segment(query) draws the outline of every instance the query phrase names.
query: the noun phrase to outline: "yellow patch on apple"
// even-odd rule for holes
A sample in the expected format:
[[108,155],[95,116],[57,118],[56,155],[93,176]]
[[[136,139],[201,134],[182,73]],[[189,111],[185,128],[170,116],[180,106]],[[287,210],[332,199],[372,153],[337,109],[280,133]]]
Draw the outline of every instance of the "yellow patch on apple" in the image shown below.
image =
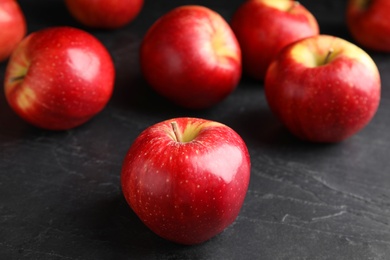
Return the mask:
[[271,6],[279,10],[284,11],[289,10],[292,6],[293,5],[297,3],[295,1],[283,0],[285,1],[271,0],[258,0],[269,6]]
[[316,41],[311,38],[307,38],[299,42],[292,47],[291,54],[293,59],[305,66],[312,68],[327,64],[337,57],[342,56],[355,59],[366,65],[370,70],[374,71],[378,70],[377,69],[376,65],[370,56],[364,51],[359,47],[343,39],[337,37],[326,35],[320,35],[315,37],[320,37],[324,39],[323,41]]
[[230,36],[229,38],[225,30],[220,29],[225,27],[223,25],[226,21],[216,13],[211,13],[210,16],[213,16],[213,19],[210,19],[211,25],[211,36],[212,34],[211,45],[212,49],[215,53],[218,59],[224,62],[228,62],[228,59],[232,59],[237,61],[241,61],[241,56],[237,53],[236,44],[230,40]]
[[26,110],[30,108],[36,99],[36,95],[32,89],[28,88],[22,88],[24,89],[20,89],[19,95],[17,97],[17,103],[22,110]]

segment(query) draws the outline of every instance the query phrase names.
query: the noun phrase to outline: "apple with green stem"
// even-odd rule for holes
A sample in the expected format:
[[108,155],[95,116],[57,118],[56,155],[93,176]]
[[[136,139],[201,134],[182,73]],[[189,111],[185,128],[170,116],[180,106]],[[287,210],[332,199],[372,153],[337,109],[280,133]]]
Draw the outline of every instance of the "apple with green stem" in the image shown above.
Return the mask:
[[102,43],[92,35],[82,30],[69,27],[51,27],[30,34],[20,42],[9,59],[6,69],[4,82],[6,98],[10,106],[21,118],[38,127],[51,130],[66,130],[83,124],[102,110],[110,99],[113,90],[115,74],[114,65],[109,53]]
[[360,46],[373,50],[384,52],[390,52],[390,22],[389,18],[390,8],[390,1],[386,0],[348,0],[346,17],[349,30],[352,36]]
[[10,55],[19,42],[22,40],[26,33],[27,29],[25,18],[23,12],[18,4],[16,0],[0,0],[0,62],[1,62],[7,59]]
[[357,46],[343,39],[327,35],[319,35],[300,40],[284,48],[270,66],[267,72],[264,86],[267,101],[272,111],[291,132],[302,139],[315,142],[339,142],[355,134],[367,125],[375,114],[380,102],[381,83],[379,71],[375,63],[367,53]]
[[257,80],[263,80],[269,65],[282,48],[295,41],[308,37],[319,34],[319,26],[315,18],[310,11],[297,1],[287,0],[250,0],[244,2],[234,13],[230,24],[238,40],[241,47],[244,73]]
[[235,35],[226,21],[217,13],[207,7],[191,5],[175,8],[158,19],[150,28],[143,39],[140,51],[140,60],[142,72],[149,85],[160,94],[176,104],[191,109],[203,109],[215,105],[227,97],[236,88],[241,77],[241,51]]
[[218,234],[235,221],[243,204],[248,187],[250,176],[250,158],[246,145],[240,136],[231,128],[218,122],[196,118],[176,118],[161,122],[149,127],[139,135],[131,146],[124,160],[121,176],[122,191],[129,205],[147,227],[160,236],[166,239],[177,243],[189,245],[202,243]]

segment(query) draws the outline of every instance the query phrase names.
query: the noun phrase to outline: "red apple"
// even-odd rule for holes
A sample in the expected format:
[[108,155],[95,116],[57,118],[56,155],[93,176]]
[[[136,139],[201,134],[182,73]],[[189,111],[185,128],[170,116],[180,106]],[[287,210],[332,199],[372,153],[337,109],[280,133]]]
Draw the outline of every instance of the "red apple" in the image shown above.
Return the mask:
[[167,13],[154,23],[147,33],[143,40],[140,52],[140,59],[143,75],[150,85],[159,93],[180,106],[195,109],[200,109],[210,107],[226,98],[237,86],[241,76],[241,51],[235,36],[227,22],[217,13],[205,7],[199,6],[181,6]]
[[259,80],[263,80],[269,65],[282,48],[289,44],[298,40],[304,38],[319,34],[319,26],[314,16],[303,6],[296,1],[286,0],[250,0],[245,2],[237,9],[232,18],[231,23],[232,28],[240,44],[242,52],[243,66],[244,73],[253,78]]
[[22,40],[26,33],[27,28],[25,18],[23,13],[18,4],[15,0],[0,0],[0,62],[4,61],[9,57],[11,53],[18,43]]
[[18,115],[33,125],[46,129],[61,130],[72,128],[82,124],[102,110],[110,98],[113,90],[114,78],[114,66],[110,55],[104,46],[92,35],[81,30],[69,27],[53,27],[32,33],[22,40],[11,56],[5,72],[5,95],[10,106]]
[[303,139],[316,142],[339,142],[351,136],[366,126],[376,113],[380,100],[381,82],[377,66],[367,53],[355,45],[345,40],[336,37],[325,35],[321,35],[303,39],[284,48],[268,69],[265,81],[265,93],[270,108],[292,133]]
[[218,234],[235,221],[242,206],[248,187],[250,175],[250,159],[246,145],[239,135],[232,129],[220,123],[203,119],[193,118],[177,118],[158,123],[148,128],[141,133],[131,146],[124,160],[121,177],[122,191],[131,208],[150,229],[160,236],[174,242],[188,245],[201,243]]
[[144,0],[65,0],[66,6],[73,17],[81,23],[89,27],[107,29],[115,29],[123,26],[129,23],[137,17],[141,10],[143,5]]
[[390,0],[349,0],[347,7],[347,25],[354,39],[362,46],[373,50],[386,52],[390,52],[390,21],[389,17],[390,11]]

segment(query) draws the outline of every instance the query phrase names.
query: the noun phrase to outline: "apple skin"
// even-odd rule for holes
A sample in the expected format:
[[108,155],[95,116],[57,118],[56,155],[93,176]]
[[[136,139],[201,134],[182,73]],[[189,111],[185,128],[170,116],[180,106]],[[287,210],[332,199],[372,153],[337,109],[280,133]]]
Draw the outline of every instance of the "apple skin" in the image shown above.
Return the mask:
[[74,18],[84,25],[92,28],[109,29],[116,29],[125,26],[137,17],[142,9],[144,2],[143,0],[65,0],[65,3],[69,11]]
[[267,69],[269,65],[282,48],[297,40],[319,34],[319,26],[314,16],[303,6],[296,1],[254,0],[250,0],[243,3],[234,13],[230,23],[233,30],[236,35],[241,47],[243,64],[243,70],[246,75],[257,80],[264,80]]
[[265,81],[265,92],[267,101],[272,111],[292,133],[302,139],[315,142],[333,143],[341,141],[353,135],[367,125],[376,113],[380,100],[381,84],[380,75],[376,65],[369,55],[359,47],[343,39],[326,35],[321,35],[303,39],[284,48],[268,69]]
[[390,8],[390,1],[386,0],[349,0],[347,6],[346,20],[350,32],[355,41],[363,47],[373,50],[383,52],[390,52],[390,22],[389,18]]
[[34,32],[24,38],[16,48],[9,60],[6,68],[4,85],[6,98],[10,106],[21,118],[38,127],[51,130],[66,130],[83,124],[103,109],[110,98],[113,90],[115,74],[113,62],[107,50],[97,38],[82,30],[69,27],[53,27]]
[[241,51],[236,38],[228,23],[217,13],[203,6],[188,5],[175,8],[158,19],[148,31],[143,40],[140,51],[140,62],[143,75],[152,88],[161,95],[180,106],[192,109],[198,109],[209,108],[226,98],[236,87],[241,77]]
[[[121,176],[122,191],[129,205],[143,222],[147,226],[158,235],[168,240],[181,244],[192,245],[204,242],[220,233],[228,226],[234,222],[242,206],[248,187],[250,176],[250,157],[245,143],[235,131],[227,126],[217,122],[198,118],[177,118],[164,121],[149,127],[140,134],[131,146],[124,160]],[[177,139],[172,126],[172,122],[176,122],[178,131],[183,134],[181,140]]]
[[5,61],[10,55],[18,43],[22,40],[26,33],[27,27],[24,15],[21,9],[18,4],[15,0],[0,0],[0,58],[0,62]]

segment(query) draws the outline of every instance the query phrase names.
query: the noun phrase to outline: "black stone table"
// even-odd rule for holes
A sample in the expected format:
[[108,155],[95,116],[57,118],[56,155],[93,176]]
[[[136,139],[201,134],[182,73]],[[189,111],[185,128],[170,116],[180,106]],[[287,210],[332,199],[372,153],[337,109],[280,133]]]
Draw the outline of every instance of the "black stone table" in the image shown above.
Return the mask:
[[[235,92],[215,107],[200,111],[186,110],[173,105],[153,92],[141,76],[138,60],[138,51],[143,35],[155,20],[176,6],[187,4],[198,4],[208,6],[229,20],[235,10],[243,1],[189,1],[185,0],[157,1],[146,0],[143,10],[134,22],[123,28],[113,31],[90,30],[75,22],[66,10],[63,2],[58,0],[19,0],[26,15],[30,32],[50,26],[68,25],[88,30],[106,45],[113,57],[117,71],[117,76],[114,94],[106,108],[91,121],[80,127],[67,131],[55,132],[38,129],[29,125],[16,116],[6,103],[3,91],[0,92],[0,259],[237,259],[390,259],[390,55],[369,52],[379,67],[382,78],[382,101],[376,116],[364,130],[342,143],[330,145],[313,144],[301,141],[290,134],[270,112],[264,98],[263,85],[244,76]],[[149,125],[177,116],[194,116],[219,121],[233,127],[247,143],[252,159],[251,182],[241,213],[235,222],[221,234],[203,244],[195,246],[180,246],[164,240],[147,229],[126,204],[120,189],[120,170],[125,153],[138,134]],[[301,0],[303,4],[317,17],[322,33],[335,35],[352,41],[344,21],[346,0]],[[0,81],[4,79],[5,63],[0,63]]]

